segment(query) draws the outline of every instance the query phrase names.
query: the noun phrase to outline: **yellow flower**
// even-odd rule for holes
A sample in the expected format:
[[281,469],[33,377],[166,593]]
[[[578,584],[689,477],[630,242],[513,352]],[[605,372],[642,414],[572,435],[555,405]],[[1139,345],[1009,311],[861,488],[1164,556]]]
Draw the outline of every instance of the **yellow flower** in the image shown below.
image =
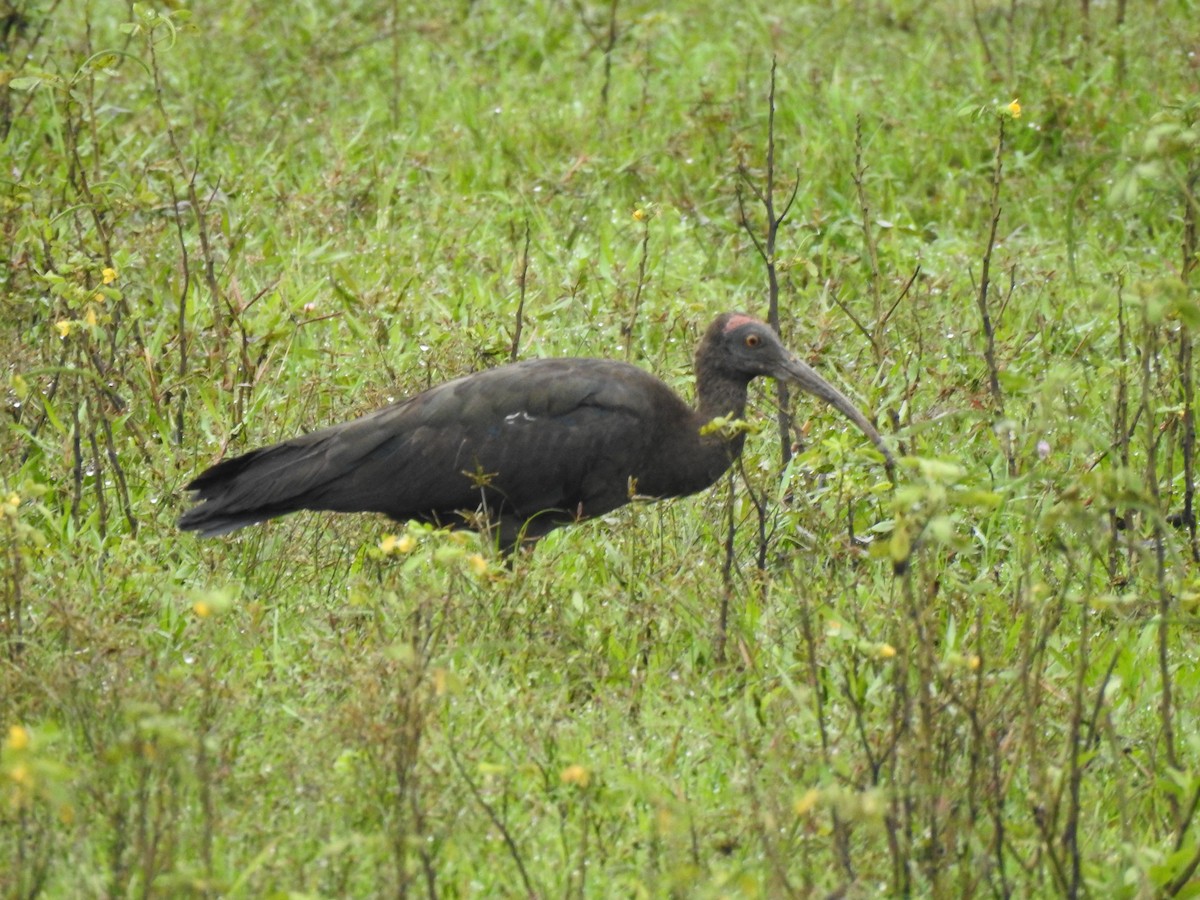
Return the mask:
[[107,267],[102,270],[102,280],[105,285],[110,284],[117,280],[118,276],[117,269]]
[[563,784],[574,785],[581,788],[586,788],[590,782],[591,775],[588,769],[579,764],[572,764],[563,769],[560,774],[560,780]]
[[798,816],[802,816],[808,813],[814,809],[820,798],[820,792],[814,788],[810,788],[806,793],[794,801],[794,813]]
[[201,600],[193,604],[192,610],[195,615],[200,618],[208,618],[212,613],[212,605],[205,601]]
[[401,554],[406,554],[412,551],[416,545],[416,540],[412,536],[407,534],[399,537],[393,534],[389,534],[384,536],[379,545],[379,549],[384,555]]
[[8,749],[16,751],[24,750],[28,748],[30,741],[30,735],[28,730],[22,725],[13,725],[9,728],[7,740],[5,742]]
[[31,790],[34,785],[34,781],[32,773],[28,765],[24,763],[19,763],[10,768],[8,772],[8,777],[13,783],[26,790]]
[[632,217],[637,221],[642,221],[647,216],[644,210],[640,208],[633,210]]
[[86,309],[85,317],[85,321],[88,326],[94,327],[98,324],[98,319],[94,307],[90,306]]
[[58,320],[55,324],[61,338],[65,338],[70,335],[72,328],[72,322],[68,320]]
[[1022,109],[1018,99],[1013,99],[1007,107],[1008,114],[1014,119],[1020,118],[1022,111]]
[[486,560],[481,554],[475,553],[467,557],[467,563],[473,573],[477,576],[482,576],[488,571],[488,564]]
[[877,649],[877,654],[880,659],[887,659],[894,658],[897,654],[896,649],[891,645],[887,643],[881,643]]

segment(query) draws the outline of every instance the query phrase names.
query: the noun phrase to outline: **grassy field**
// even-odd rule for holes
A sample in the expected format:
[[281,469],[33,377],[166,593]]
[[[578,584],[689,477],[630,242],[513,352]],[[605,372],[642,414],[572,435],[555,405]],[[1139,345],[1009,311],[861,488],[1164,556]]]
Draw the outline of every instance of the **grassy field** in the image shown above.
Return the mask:
[[[1200,588],[1192,326],[1200,327],[1200,7],[1194,1],[866,0],[809,4],[522,0],[152,4],[10,0],[0,4],[0,341],[6,392],[0,447],[0,897],[419,897],[1195,896],[1200,894]],[[785,340],[879,423],[902,462],[895,486],[862,436],[820,403],[795,399],[784,466],[773,384],[756,386],[744,465],[704,496],[628,509],[553,535],[508,570],[483,540],[364,517],[301,514],[208,542],[175,530],[188,479],[221,457],[344,419],[442,380],[518,357],[593,355],[633,360],[689,394],[694,341],[718,311],[766,313],[773,265]],[[769,257],[767,199],[780,222]]]

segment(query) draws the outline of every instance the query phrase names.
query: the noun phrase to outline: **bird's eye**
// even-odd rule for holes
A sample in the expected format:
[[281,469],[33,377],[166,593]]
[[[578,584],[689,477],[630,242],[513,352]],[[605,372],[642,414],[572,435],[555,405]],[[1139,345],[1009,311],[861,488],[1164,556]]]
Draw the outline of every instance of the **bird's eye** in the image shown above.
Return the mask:
[[750,334],[745,339],[745,346],[752,349],[757,348],[761,343],[761,337],[756,334]]

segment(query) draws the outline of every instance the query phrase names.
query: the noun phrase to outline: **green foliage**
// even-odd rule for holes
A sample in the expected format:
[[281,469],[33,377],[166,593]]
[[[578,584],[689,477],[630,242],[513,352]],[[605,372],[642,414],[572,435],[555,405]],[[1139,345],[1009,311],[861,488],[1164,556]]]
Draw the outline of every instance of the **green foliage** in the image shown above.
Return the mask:
[[[1200,699],[1193,366],[1199,173],[1195,5],[960,3],[749,4],[353,3],[96,4],[32,0],[0,9],[0,336],[6,361],[0,507],[0,896],[426,896],[1195,895],[1200,854]],[[785,470],[764,430],[775,394],[759,389],[745,420],[710,427],[749,433],[738,487],[661,505],[640,504],[551,536],[506,568],[485,538],[350,516],[301,515],[209,542],[174,530],[187,478],[221,456],[348,417],[455,375],[519,356],[600,355],[632,359],[687,391],[693,343],[717,311],[765,311],[764,211],[751,201],[772,175],[778,212],[797,189],[774,251],[787,341],[878,420],[901,459],[893,486],[873,449],[825,408],[799,399]],[[777,58],[774,169],[767,170],[767,88]]]

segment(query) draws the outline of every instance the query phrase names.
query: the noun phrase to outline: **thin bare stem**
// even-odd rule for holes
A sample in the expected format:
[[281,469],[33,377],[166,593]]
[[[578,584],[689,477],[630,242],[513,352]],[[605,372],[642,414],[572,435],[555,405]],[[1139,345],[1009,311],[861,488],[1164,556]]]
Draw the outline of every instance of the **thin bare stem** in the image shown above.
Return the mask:
[[525,304],[527,289],[527,279],[531,236],[529,223],[526,218],[524,233],[524,245],[520,272],[518,280],[519,288],[519,298],[510,352],[510,361],[516,362],[519,357],[520,340],[522,335]]
[[[174,216],[181,255],[183,282],[179,292],[177,326],[177,335],[179,343],[178,390],[175,433],[174,438],[177,446],[182,446],[184,437],[185,415],[188,394],[186,384],[188,364],[187,306],[191,283],[191,269],[186,241],[183,230],[182,217]],[[171,191],[173,206],[178,209],[178,199],[174,184],[170,181],[169,186]]]
[[[166,107],[162,72],[157,55],[155,34],[152,28],[145,38],[150,55],[155,91],[155,104],[166,130],[175,165],[186,184],[188,200],[197,225],[197,231],[201,246],[204,280],[209,292],[212,305],[213,321],[221,338],[227,334],[227,326],[221,311],[221,293],[215,275],[215,257],[211,244],[207,220],[207,203],[202,204],[196,185],[198,166],[193,165],[190,170],[177,133]],[[182,212],[176,205],[176,213]]]
[[531,898],[541,896],[536,889],[528,872],[517,844],[504,820],[484,797],[482,791],[467,771],[451,741],[448,748],[451,761],[467,786],[468,790],[500,834],[507,850],[516,865],[526,896]]
[[627,321],[621,328],[624,339],[627,360],[632,352],[632,339],[640,310],[643,295],[647,281],[647,273],[649,253],[649,214],[642,219],[643,230],[638,267],[638,279],[633,299],[631,312]]
[[[779,305],[779,280],[776,259],[776,249],[779,230],[798,195],[799,179],[798,174],[791,193],[781,212],[777,214],[774,197],[776,180],[775,162],[776,152],[775,129],[776,103],[777,59],[772,57],[768,98],[768,128],[766,158],[765,187],[761,189],[751,181],[744,167],[738,170],[742,180],[752,191],[764,208],[766,219],[766,240],[760,240],[750,223],[746,211],[740,183],[737,192],[737,197],[741,224],[750,237],[767,269],[768,287],[768,321],[778,334],[782,332]],[[776,389],[778,407],[777,416],[782,464],[786,466],[792,455],[792,417],[790,413],[790,392],[785,381],[776,380]]]
[[984,353],[988,371],[989,386],[996,414],[1003,417],[1004,401],[999,381],[995,350],[995,332],[988,306],[988,294],[990,283],[990,268],[1001,211],[999,199],[1002,180],[1003,152],[1005,133],[1005,119],[1000,117],[994,162],[990,208],[990,230],[982,260],[982,268],[977,297],[977,303],[982,320],[985,342]]
[[[1175,738],[1173,677],[1171,672],[1169,639],[1173,613],[1171,592],[1166,584],[1165,540],[1160,491],[1158,483],[1158,429],[1152,405],[1153,387],[1152,360],[1158,337],[1157,332],[1143,309],[1143,346],[1141,370],[1142,404],[1141,417],[1145,423],[1147,439],[1146,460],[1146,478],[1152,502],[1152,520],[1155,573],[1158,598],[1157,630],[1161,737],[1167,765],[1173,769],[1179,769]],[[1180,820],[1179,800],[1173,791],[1165,791],[1166,799],[1172,814],[1172,822],[1177,824]]]
[[736,535],[734,501],[736,494],[736,488],[732,466],[727,476],[727,504],[725,550],[722,568],[722,580],[723,588],[720,605],[714,658],[719,665],[725,663],[729,609],[733,593],[734,545]]
[[[1197,539],[1197,522],[1195,508],[1195,459],[1196,437],[1194,406],[1195,396],[1191,328],[1185,323],[1180,327],[1178,365],[1180,382],[1182,438],[1181,442],[1184,470],[1184,507],[1182,516],[1189,533],[1192,559],[1200,563],[1200,546]],[[1198,217],[1196,190],[1200,180],[1200,169],[1190,174],[1183,189],[1184,197],[1181,276],[1186,289],[1189,285],[1191,274],[1200,263],[1200,239],[1198,235]]]
[[609,15],[607,38],[604,49],[604,79],[601,91],[601,99],[602,109],[607,115],[610,88],[612,79],[612,56],[617,43],[619,33],[617,15],[619,0],[611,0]]
[[[1001,211],[1000,192],[1003,175],[1003,155],[1005,140],[1005,117],[999,116],[990,202],[990,223],[989,234],[982,260],[982,267],[977,298],[977,304],[984,334],[984,354],[987,370],[990,395],[997,423],[1004,419],[1004,400],[999,380],[999,368],[997,363],[995,329],[989,303],[990,271]],[[1017,471],[1015,451],[1008,434],[1001,434],[1000,439],[1007,461],[1008,475],[1015,476]]]
[[881,282],[877,242],[873,232],[871,210],[865,187],[865,177],[867,169],[863,156],[862,115],[857,115],[855,122],[855,164],[853,177],[861,216],[861,226],[870,269],[870,286],[873,305],[874,327],[869,335],[877,364],[881,362],[884,356],[881,334],[884,322]]

